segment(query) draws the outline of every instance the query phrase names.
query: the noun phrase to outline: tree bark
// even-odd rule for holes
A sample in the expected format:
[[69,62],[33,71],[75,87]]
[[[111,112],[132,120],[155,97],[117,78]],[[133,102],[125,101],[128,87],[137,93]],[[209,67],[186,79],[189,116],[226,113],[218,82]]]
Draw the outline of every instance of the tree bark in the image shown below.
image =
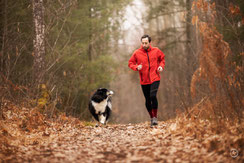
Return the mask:
[[93,40],[93,22],[92,24],[93,15],[92,2],[88,2],[90,3],[90,5],[88,9],[90,10],[88,11],[90,20],[89,27],[89,42],[88,51],[88,55],[89,61],[92,61],[93,58],[92,53],[92,46],[93,42],[92,44]]
[[34,72],[33,70],[34,84],[35,86],[41,83],[42,82],[44,66],[45,49],[45,45],[44,41],[45,35],[44,16],[44,11],[43,0],[34,0],[32,1],[33,9],[33,15],[34,27],[35,35],[33,40],[34,50]]
[[[186,18],[186,50],[186,60],[187,64],[192,65],[193,63],[194,57],[192,53],[193,49],[192,48],[192,39],[191,30],[192,32],[191,25],[191,21],[192,17],[191,12],[191,8],[192,0],[186,0],[186,9],[187,13]],[[192,101],[191,100],[190,88],[192,73],[193,75],[194,70],[191,66],[187,66],[186,76],[187,80],[187,89],[188,87],[187,93],[187,97],[188,105],[191,105]]]
[[5,44],[6,40],[7,26],[7,0],[5,0],[1,3],[3,3],[2,10],[3,8],[2,12],[3,10],[3,26],[2,41],[2,45],[1,49],[2,48],[0,56],[1,59],[0,64],[0,68],[1,72],[4,72],[4,63],[5,47],[6,47]]

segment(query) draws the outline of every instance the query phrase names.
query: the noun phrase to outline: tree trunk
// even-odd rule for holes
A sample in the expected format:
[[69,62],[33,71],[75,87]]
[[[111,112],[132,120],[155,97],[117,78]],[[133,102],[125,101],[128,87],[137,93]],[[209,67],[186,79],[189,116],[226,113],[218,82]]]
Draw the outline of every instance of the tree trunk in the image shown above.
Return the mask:
[[[192,41],[191,30],[192,32],[191,25],[191,18],[192,20],[191,12],[191,8],[192,0],[186,0],[186,9],[187,13],[186,18],[186,45],[186,61],[188,65],[193,65],[194,57],[193,53],[191,52],[193,51],[192,46]],[[187,92],[187,96],[188,106],[192,104],[190,90],[191,78],[194,71],[192,67],[193,66],[187,66],[186,74],[187,82],[187,88],[188,88]]]
[[4,72],[4,58],[5,52],[4,50],[6,46],[5,44],[7,29],[7,0],[5,0],[1,3],[4,3],[2,4],[3,18],[3,25],[2,29],[3,27],[2,40],[2,45],[1,49],[2,48],[0,56],[1,59],[0,64],[0,68],[1,72]]
[[33,9],[33,15],[34,27],[35,35],[33,40],[34,50],[34,69],[33,74],[34,80],[34,86],[36,86],[42,82],[44,66],[45,47],[44,38],[45,38],[44,33],[45,33],[44,18],[44,11],[43,0],[34,0],[32,1]]
[[90,5],[88,9],[90,10],[88,11],[90,20],[89,25],[89,42],[88,51],[88,55],[89,61],[92,61],[93,58],[92,53],[93,36],[93,25],[92,21],[93,17],[93,13],[92,2],[89,2]]

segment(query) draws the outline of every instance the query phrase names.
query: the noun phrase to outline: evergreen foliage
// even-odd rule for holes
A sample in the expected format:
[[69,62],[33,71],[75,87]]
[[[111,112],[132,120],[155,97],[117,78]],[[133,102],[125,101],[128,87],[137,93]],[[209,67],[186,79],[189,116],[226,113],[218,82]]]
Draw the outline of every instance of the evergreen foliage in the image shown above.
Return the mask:
[[[44,1],[45,43],[45,58],[44,56],[45,68],[41,71],[44,75],[43,82],[47,87],[52,97],[52,101],[58,101],[58,108],[76,116],[87,116],[85,115],[79,115],[87,109],[87,102],[91,93],[96,89],[100,87],[109,87],[109,83],[113,78],[113,72],[116,67],[116,63],[111,56],[111,41],[118,37],[119,33],[119,22],[122,18],[123,8],[129,1],[97,0],[84,0],[74,1],[63,0],[59,1]],[[2,88],[9,87],[8,81],[10,81],[19,89],[16,91],[10,91],[4,95],[9,97],[32,98],[37,97],[33,92],[34,86],[32,82],[36,80],[33,79],[35,72],[33,62],[35,56],[33,52],[33,43],[34,33],[33,24],[32,5],[30,1],[23,1],[3,0],[0,5],[1,9],[0,18],[1,18],[0,27],[1,37],[0,41],[1,49],[1,60],[0,64],[2,79],[5,78],[1,84]]]

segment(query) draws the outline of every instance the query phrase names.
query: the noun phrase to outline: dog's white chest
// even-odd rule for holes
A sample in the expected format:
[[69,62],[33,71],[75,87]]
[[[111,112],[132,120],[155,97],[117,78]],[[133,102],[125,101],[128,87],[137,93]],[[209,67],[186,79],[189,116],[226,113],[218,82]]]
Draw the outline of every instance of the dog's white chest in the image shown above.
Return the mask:
[[94,106],[96,113],[96,114],[105,112],[105,111],[107,104],[107,99],[103,100],[102,102],[98,103],[97,103],[93,101],[92,102],[93,107]]

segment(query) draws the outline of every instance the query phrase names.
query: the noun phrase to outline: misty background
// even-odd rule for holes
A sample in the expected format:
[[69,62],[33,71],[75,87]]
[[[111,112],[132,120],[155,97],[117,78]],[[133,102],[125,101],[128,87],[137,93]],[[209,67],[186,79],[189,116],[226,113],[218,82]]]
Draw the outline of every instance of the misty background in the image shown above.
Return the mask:
[[[137,72],[134,72],[127,67],[128,61],[134,50],[140,47],[140,39],[143,34],[149,34],[152,38],[152,45],[160,48],[165,53],[166,65],[164,72],[161,73],[161,81],[158,93],[159,109],[159,120],[165,120],[174,116],[176,109],[184,110],[184,107],[189,107],[189,103],[186,102],[188,94],[189,84],[187,87],[186,75],[191,76],[195,68],[191,68],[191,72],[187,72],[188,65],[185,57],[186,55],[186,36],[185,3],[182,1],[171,1],[164,1],[162,8],[156,9],[162,1],[152,2],[140,0],[133,0],[125,9],[124,21],[122,28],[123,35],[119,42],[119,47],[116,54],[121,55],[115,58],[117,59],[121,59],[120,62],[124,63],[121,69],[123,70],[117,75],[111,86],[115,91],[116,93],[113,99],[115,121],[121,123],[142,122],[150,119],[145,107],[145,102],[139,81],[139,76]],[[161,15],[156,15],[157,10],[162,10],[166,13]],[[195,60],[197,56],[190,54],[192,58],[192,62],[196,62]]]

